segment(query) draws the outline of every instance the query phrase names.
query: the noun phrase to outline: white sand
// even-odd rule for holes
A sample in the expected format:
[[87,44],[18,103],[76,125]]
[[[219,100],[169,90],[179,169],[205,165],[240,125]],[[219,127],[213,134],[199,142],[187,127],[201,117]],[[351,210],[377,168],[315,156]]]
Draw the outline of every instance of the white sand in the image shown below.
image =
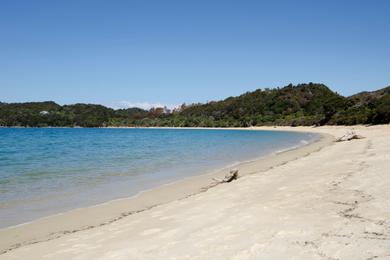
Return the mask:
[[[328,145],[319,151],[311,150],[309,155],[301,149],[296,150],[288,159],[280,160],[273,169],[264,168],[267,162],[263,160],[241,168],[240,172],[256,171],[228,184],[222,184],[201,193],[191,192],[192,196],[177,200],[167,199],[160,205],[136,214],[129,215],[111,223],[85,230],[59,236],[59,238],[33,244],[20,240],[24,245],[0,255],[0,259],[186,259],[390,259],[390,126],[380,126],[366,127],[354,127],[357,133],[367,138]],[[61,226],[68,218],[77,223],[77,216],[84,221],[79,213],[63,214],[63,218],[52,218],[34,225],[19,226],[15,229],[1,230],[0,241],[4,250],[12,242],[18,241],[18,234],[26,240],[26,235],[40,237],[39,228]],[[310,131],[330,134],[337,137],[343,135],[349,127],[332,127],[310,128],[277,128],[298,131]],[[82,210],[92,222],[96,207]],[[131,200],[121,201],[121,207]],[[108,207],[99,210],[107,213]]]

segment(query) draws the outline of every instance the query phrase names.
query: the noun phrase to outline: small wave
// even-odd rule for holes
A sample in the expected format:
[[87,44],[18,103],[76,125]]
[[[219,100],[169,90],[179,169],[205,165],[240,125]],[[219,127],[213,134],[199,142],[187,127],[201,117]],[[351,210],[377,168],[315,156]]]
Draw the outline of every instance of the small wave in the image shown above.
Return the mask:
[[310,143],[308,142],[310,141],[305,140],[300,140],[300,143],[305,145]]

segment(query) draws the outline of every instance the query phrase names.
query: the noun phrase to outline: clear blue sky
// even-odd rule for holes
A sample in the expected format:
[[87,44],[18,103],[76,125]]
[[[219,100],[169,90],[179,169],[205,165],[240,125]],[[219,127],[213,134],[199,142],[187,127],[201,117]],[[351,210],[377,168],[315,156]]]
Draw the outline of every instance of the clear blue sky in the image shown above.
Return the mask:
[[259,88],[283,86],[289,83],[322,82],[345,96],[364,90],[374,90],[390,84],[390,1],[383,0],[351,1],[344,0],[330,1],[259,1],[215,1],[209,0],[147,1],[105,1],[95,0],[31,1],[1,0],[0,8],[0,102],[16,102],[53,100],[61,104],[80,102],[98,103],[115,106],[121,101],[172,104],[199,102],[220,99]]

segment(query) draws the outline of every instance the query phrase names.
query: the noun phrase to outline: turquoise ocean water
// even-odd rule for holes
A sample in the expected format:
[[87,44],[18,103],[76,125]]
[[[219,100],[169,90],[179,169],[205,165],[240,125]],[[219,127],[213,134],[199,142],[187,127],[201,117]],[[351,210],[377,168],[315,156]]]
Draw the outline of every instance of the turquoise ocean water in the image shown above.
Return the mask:
[[315,134],[263,131],[186,129],[124,129],[50,128],[0,128],[0,227],[5,227],[26,222],[41,217],[72,209],[96,204],[118,198],[132,196],[143,190],[187,177],[206,173],[247,160],[255,159],[268,154],[298,146],[318,138]]

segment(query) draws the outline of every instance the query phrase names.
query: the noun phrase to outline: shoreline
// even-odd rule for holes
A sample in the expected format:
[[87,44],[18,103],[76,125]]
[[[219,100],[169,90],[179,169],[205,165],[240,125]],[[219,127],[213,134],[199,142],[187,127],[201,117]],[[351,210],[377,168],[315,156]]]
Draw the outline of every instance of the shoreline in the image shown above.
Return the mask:
[[[44,217],[28,222],[0,229],[0,255],[12,250],[26,245],[33,244],[58,238],[68,234],[90,229],[110,224],[131,215],[177,200],[181,200],[206,191],[218,185],[212,178],[222,178],[228,171],[228,169],[233,167],[239,170],[239,178],[255,173],[263,172],[291,161],[308,155],[323,148],[331,144],[334,139],[331,135],[324,133],[316,133],[321,136],[316,140],[310,143],[297,147],[293,147],[285,151],[277,152],[252,160],[241,162],[237,165],[224,167],[221,169],[204,174],[189,177],[165,184],[146,190],[140,192],[134,196],[112,200],[92,206],[80,208]],[[244,130],[248,131],[267,130],[294,132],[294,129],[287,129],[283,127],[254,127],[250,128],[203,128],[201,129]],[[300,132],[315,133],[309,129],[304,130],[306,131],[296,129]],[[172,129],[194,129],[192,128],[169,128]]]

